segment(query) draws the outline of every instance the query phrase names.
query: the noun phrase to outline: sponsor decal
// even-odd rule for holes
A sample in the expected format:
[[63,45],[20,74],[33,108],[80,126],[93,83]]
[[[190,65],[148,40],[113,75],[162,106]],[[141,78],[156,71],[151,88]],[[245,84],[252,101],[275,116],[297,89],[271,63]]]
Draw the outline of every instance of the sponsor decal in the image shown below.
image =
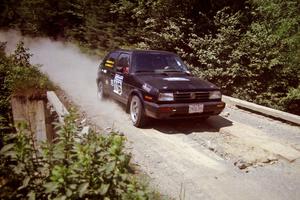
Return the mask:
[[113,92],[114,92],[119,95],[122,95],[122,90],[123,76],[116,74],[113,81],[113,89],[114,87]]
[[151,86],[146,83],[144,83],[142,87],[145,91],[149,93],[151,91],[152,87],[153,86]]
[[112,68],[114,64],[114,61],[108,60],[106,60],[105,65],[107,67]]
[[114,66],[111,64],[106,63],[105,66],[106,67],[112,68]]
[[185,78],[179,77],[167,77],[169,78],[165,78],[162,80],[173,81],[188,81],[190,80]]
[[107,59],[106,63],[113,64],[114,64],[114,61],[108,60]]

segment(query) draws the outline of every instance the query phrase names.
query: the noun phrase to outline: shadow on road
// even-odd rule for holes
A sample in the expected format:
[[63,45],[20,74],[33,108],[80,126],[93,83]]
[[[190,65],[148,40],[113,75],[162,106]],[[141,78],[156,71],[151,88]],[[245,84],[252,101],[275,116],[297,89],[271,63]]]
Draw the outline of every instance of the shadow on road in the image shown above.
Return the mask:
[[163,133],[170,134],[189,134],[195,132],[217,132],[223,127],[231,126],[232,122],[220,116],[214,116],[204,121],[200,119],[186,119],[164,120],[151,120],[145,129],[152,129],[152,128]]
[[[199,132],[197,133],[206,132],[219,132],[220,128],[229,126],[233,125],[231,121],[223,117],[219,116],[213,116],[206,120],[205,120],[194,118],[196,119],[176,119],[164,120],[150,119],[148,125],[142,129],[154,129],[163,133],[170,134],[190,134],[194,132]],[[126,106],[116,101],[114,101],[125,113],[126,111]]]

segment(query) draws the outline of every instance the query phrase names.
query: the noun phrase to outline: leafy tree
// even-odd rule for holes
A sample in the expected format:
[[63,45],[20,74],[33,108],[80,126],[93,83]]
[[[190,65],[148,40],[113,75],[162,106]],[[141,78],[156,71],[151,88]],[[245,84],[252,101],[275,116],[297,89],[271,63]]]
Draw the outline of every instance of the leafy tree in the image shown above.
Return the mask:
[[[253,21],[248,30],[241,40],[238,50],[245,52],[244,56],[248,62],[247,67],[254,76],[249,82],[252,91],[237,91],[237,97],[245,96],[249,99],[261,104],[299,114],[300,107],[294,104],[300,100],[295,93],[299,87],[300,74],[299,61],[300,37],[299,26],[300,22],[299,11],[299,4],[294,0],[284,1],[278,0],[276,1],[269,0],[265,1],[253,1],[252,3],[254,12],[252,14]],[[295,99],[291,100],[292,95]]]
[[0,148],[2,145],[2,140],[3,136],[6,132],[11,131],[10,125],[12,117],[10,110],[10,106],[9,97],[11,92],[7,84],[6,83],[6,78],[9,72],[8,69],[12,63],[10,61],[6,56],[5,53],[5,43],[0,43],[0,94]]
[[222,88],[224,93],[230,95],[254,102],[294,113],[300,113],[298,94],[299,90],[300,56],[299,16],[300,5],[297,0],[255,0],[241,1],[231,0],[227,1],[219,0],[212,1],[208,0],[115,0],[111,1],[105,0],[72,0],[68,1],[50,0],[2,0],[0,4],[0,27],[7,28],[19,28],[23,33],[38,36],[42,35],[76,41],[82,46],[106,51],[124,46],[168,50],[178,52],[192,68],[195,74],[213,81]]

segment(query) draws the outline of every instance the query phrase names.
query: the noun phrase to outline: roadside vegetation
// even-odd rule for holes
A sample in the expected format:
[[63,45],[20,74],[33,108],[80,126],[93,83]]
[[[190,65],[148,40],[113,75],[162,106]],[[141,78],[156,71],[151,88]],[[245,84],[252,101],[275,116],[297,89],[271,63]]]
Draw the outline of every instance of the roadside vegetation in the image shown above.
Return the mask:
[[0,199],[102,199],[106,200],[111,199],[137,199],[141,200],[148,199],[161,199],[160,195],[150,190],[148,186],[136,176],[134,171],[130,163],[130,155],[126,153],[124,148],[125,138],[117,134],[113,133],[105,135],[92,131],[82,136],[80,127],[76,124],[77,116],[73,112],[65,118],[65,124],[56,124],[57,135],[52,143],[48,142],[38,143],[35,139],[34,133],[32,133],[25,122],[14,126],[11,113],[10,98],[14,95],[21,95],[30,98],[37,96],[45,95],[45,90],[54,89],[53,85],[46,76],[39,71],[39,66],[34,66],[29,63],[30,54],[21,41],[17,47],[15,52],[8,57],[5,53],[5,43],[1,43],[0,47],[0,104],[1,102],[0,118]]
[[10,101],[11,96],[16,95],[32,96],[37,95],[41,95],[48,89],[53,89],[54,87],[47,77],[39,71],[39,66],[34,66],[29,63],[30,53],[28,53],[28,49],[24,47],[23,41],[17,45],[15,52],[9,56],[5,55],[5,50],[6,44],[0,41],[0,120],[1,142],[4,134],[13,130],[12,121],[12,117]]
[[18,29],[24,34],[35,36],[47,36],[56,39],[63,39],[70,40],[89,49],[95,49],[106,51],[121,47],[147,48],[174,51],[180,55],[190,67],[194,74],[207,79],[215,83],[222,89],[224,94],[300,115],[300,34],[299,30],[300,18],[300,3],[296,0],[233,0],[229,1],[217,0],[189,0],[185,1],[173,0],[116,0],[112,1],[80,0],[65,1],[53,0],[2,0],[0,4],[0,29]]
[[72,114],[65,119],[65,124],[57,127],[58,133],[54,143],[44,143],[40,145],[34,142],[33,133],[28,132],[26,127],[18,127],[17,133],[6,135],[5,140],[6,145],[0,150],[0,178],[1,182],[0,187],[1,191],[0,198],[3,199],[108,199],[159,199],[159,197],[148,189],[137,180],[129,166],[130,156],[124,153],[124,138],[118,134],[105,135],[93,132],[80,137],[80,131],[75,123],[75,115]]

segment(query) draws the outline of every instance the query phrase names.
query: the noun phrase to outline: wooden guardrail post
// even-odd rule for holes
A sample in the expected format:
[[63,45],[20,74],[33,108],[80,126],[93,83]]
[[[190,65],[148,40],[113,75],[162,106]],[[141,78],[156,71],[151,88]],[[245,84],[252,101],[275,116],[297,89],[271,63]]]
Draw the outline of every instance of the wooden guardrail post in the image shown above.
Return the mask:
[[26,96],[13,96],[11,100],[12,109],[14,121],[15,125],[25,122],[30,126],[28,128],[34,133],[37,140],[38,141],[45,141],[47,138],[46,132],[45,115],[45,99],[40,98],[38,99],[31,99],[30,97]]

